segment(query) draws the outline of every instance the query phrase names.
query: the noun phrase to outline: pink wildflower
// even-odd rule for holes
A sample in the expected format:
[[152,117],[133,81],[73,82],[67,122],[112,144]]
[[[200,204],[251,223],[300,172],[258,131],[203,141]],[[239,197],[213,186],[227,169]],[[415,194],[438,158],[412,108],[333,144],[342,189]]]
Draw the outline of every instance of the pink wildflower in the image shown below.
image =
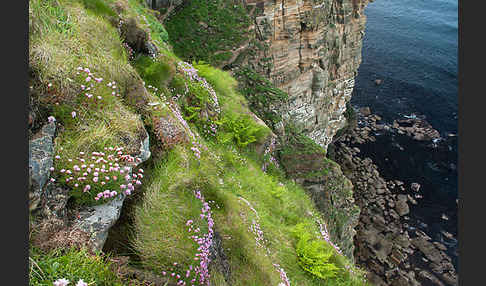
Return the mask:
[[53,282],[53,285],[56,286],[65,286],[69,284],[70,283],[69,280],[62,278],[64,279],[55,280],[57,281]]
[[81,279],[77,282],[76,286],[88,286],[88,284]]

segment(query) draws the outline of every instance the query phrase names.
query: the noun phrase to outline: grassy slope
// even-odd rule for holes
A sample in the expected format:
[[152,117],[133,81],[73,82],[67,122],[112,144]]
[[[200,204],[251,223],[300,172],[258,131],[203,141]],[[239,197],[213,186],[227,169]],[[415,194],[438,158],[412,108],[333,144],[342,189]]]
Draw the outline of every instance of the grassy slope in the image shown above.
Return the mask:
[[[221,117],[216,120],[222,127],[220,132],[223,136],[200,138],[199,142],[207,148],[197,160],[188,144],[182,144],[166,152],[166,156],[157,159],[142,189],[144,197],[136,209],[133,244],[146,268],[160,274],[160,270],[169,270],[175,261],[182,267],[191,264],[196,250],[195,243],[188,239],[185,221],[193,219],[205,230],[204,222],[196,220],[200,212],[201,204],[192,193],[198,188],[211,204],[216,230],[223,239],[223,248],[230,264],[232,285],[277,285],[281,280],[274,263],[279,264],[286,272],[293,285],[332,285],[338,280],[324,281],[304,271],[299,265],[296,246],[300,236],[293,234],[297,225],[305,223],[308,232],[317,240],[318,235],[316,221],[320,219],[311,201],[302,188],[289,181],[261,171],[262,160],[252,150],[253,144],[237,147],[236,134],[261,140],[268,134],[268,129],[259,129],[246,121],[254,129],[238,128],[228,117],[242,118],[249,113],[246,101],[235,89],[236,81],[226,73],[204,65],[198,65],[199,72],[215,89],[222,108]],[[77,66],[89,67],[97,76],[116,81],[122,94],[135,79],[148,74],[132,67],[117,31],[108,21],[112,14],[107,5],[87,6],[85,1],[66,0],[62,1],[30,0],[31,31],[29,38],[29,53],[30,65],[36,80],[35,88],[46,92],[44,103],[64,127],[56,141],[56,148],[65,158],[79,151],[97,151],[101,148],[114,145],[125,146],[128,138],[136,138],[143,123],[141,114],[121,97],[109,97],[105,88],[94,90],[94,96],[103,96],[103,101],[96,105],[84,105],[79,87],[83,79],[76,76]],[[137,1],[118,1],[126,6],[123,16],[136,16],[142,26],[149,30],[151,37],[161,52],[159,59],[163,66],[172,66],[178,59],[163,41],[168,38],[162,26],[154,22],[154,16]],[[177,76],[174,68],[156,68],[149,74],[168,73],[159,83],[160,91],[149,93],[151,101],[163,103],[172,96],[171,84]],[[265,239],[261,247],[257,247],[254,233],[249,229],[253,221],[258,223]],[[53,257],[63,257],[60,253],[35,255],[41,268]],[[213,285],[227,285],[218,269],[213,269],[212,279]],[[342,268],[346,263],[334,252],[334,262]],[[192,122],[193,133],[202,133],[201,128],[196,128],[197,122]],[[258,217],[245,202],[246,199],[256,211]],[[70,114],[75,109],[78,115],[74,120]],[[47,83],[52,83],[55,89],[47,89]],[[66,270],[67,278],[75,270]]]

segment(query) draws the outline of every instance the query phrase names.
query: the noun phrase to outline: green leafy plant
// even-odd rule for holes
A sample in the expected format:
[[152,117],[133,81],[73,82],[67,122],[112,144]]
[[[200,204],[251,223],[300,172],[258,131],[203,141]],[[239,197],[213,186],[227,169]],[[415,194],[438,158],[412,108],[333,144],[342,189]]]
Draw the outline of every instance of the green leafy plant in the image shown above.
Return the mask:
[[218,122],[221,127],[223,133],[218,136],[219,140],[223,143],[227,143],[231,141],[235,143],[239,147],[245,147],[249,144],[257,141],[265,135],[266,131],[264,126],[259,125],[252,119],[250,115],[244,114],[237,114],[229,112],[224,115],[222,119]]
[[306,271],[322,279],[327,279],[335,277],[339,268],[329,260],[335,253],[334,249],[329,244],[322,240],[317,239],[309,232],[304,224],[298,224],[294,230],[294,234],[298,239],[296,246],[296,250],[299,261],[299,265]]

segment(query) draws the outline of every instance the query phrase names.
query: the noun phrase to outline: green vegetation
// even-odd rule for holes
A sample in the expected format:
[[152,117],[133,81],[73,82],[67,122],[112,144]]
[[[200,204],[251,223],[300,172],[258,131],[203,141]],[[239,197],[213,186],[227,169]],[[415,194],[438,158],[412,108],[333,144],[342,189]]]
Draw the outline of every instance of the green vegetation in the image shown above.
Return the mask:
[[154,60],[149,56],[141,55],[134,61],[134,66],[139,74],[145,81],[146,85],[150,85],[157,88],[163,88],[174,72],[174,68],[166,61],[158,59]]
[[166,44],[169,40],[168,34],[166,30],[162,24],[158,21],[156,16],[160,13],[144,6],[141,2],[145,2],[146,1],[128,0],[130,6],[133,10],[128,12],[134,15],[139,16],[143,19],[146,29],[148,30],[152,40],[154,40],[156,44],[159,48],[165,48]]
[[121,280],[118,278],[111,268],[112,264],[107,257],[100,254],[90,254],[85,250],[68,249],[64,250],[58,250],[48,253],[44,253],[34,248],[30,250],[29,261],[29,285],[37,286],[38,285],[51,285],[55,281],[62,278],[70,280],[70,284],[75,285],[81,279],[90,285],[110,286],[123,285]]
[[233,113],[228,112],[218,123],[221,127],[221,131],[218,135],[219,141],[224,144],[230,142],[235,142],[238,147],[245,147],[249,144],[255,142],[264,137],[264,135],[268,133],[268,128],[261,125],[256,124],[253,118],[249,115],[240,115]]
[[97,15],[104,16],[109,16],[116,17],[117,15],[106,2],[110,2],[112,3],[115,1],[111,0],[106,1],[100,0],[82,0],[82,2],[85,8],[90,11]]
[[296,247],[296,251],[299,258],[299,263],[303,269],[320,278],[325,279],[334,278],[338,269],[330,260],[331,256],[337,255],[332,247],[327,243],[322,240],[315,239],[311,233],[307,231],[307,226],[300,224],[295,227],[294,233],[298,240]]
[[285,126],[286,144],[282,150],[282,154],[290,154],[298,152],[300,154],[316,154],[325,155],[325,151],[320,145],[316,143],[311,139],[303,133],[302,127],[292,123],[287,123]]
[[255,72],[249,68],[242,68],[235,73],[235,77],[238,79],[240,91],[247,99],[250,104],[250,108],[263,120],[270,126],[273,127],[282,120],[281,115],[275,111],[275,107],[277,107],[283,103],[288,99],[288,94],[277,88],[268,80]]
[[212,1],[200,0],[193,0],[184,4],[177,12],[165,21],[165,26],[169,34],[169,38],[176,54],[188,62],[203,60],[213,65],[217,66],[232,56],[229,50],[242,44],[248,38],[246,31],[250,24],[250,19],[243,5],[231,0],[216,0]]

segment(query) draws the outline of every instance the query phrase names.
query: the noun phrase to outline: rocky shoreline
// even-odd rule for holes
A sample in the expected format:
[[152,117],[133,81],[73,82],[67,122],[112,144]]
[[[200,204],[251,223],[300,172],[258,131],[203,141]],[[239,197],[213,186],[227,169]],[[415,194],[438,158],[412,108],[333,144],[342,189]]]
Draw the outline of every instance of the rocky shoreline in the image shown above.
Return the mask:
[[[382,285],[458,285],[458,277],[451,258],[447,253],[447,248],[444,244],[434,240],[423,231],[416,227],[410,218],[410,205],[417,205],[422,196],[419,183],[406,184],[398,180],[385,180],[380,173],[379,169],[370,158],[362,158],[358,145],[376,141],[375,135],[388,133],[404,135],[427,144],[437,145],[443,140],[437,130],[424,120],[414,116],[404,119],[396,120],[391,124],[381,123],[381,118],[377,115],[371,114],[369,108],[363,108],[358,113],[358,126],[335,141],[332,158],[340,165],[345,175],[354,184],[354,198],[361,211],[355,239],[355,255],[356,263],[368,271],[370,282],[377,286]],[[454,240],[453,235],[445,231],[444,236]]]

